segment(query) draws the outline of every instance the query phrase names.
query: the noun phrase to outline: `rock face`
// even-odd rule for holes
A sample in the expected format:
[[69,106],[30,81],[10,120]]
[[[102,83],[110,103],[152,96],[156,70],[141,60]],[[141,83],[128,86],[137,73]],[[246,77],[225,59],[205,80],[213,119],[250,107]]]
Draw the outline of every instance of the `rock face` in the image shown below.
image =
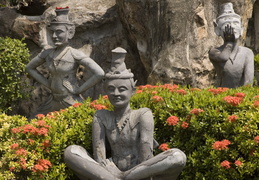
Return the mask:
[[[213,67],[208,58],[208,52],[211,47],[219,45],[222,41],[214,32],[213,20],[217,17],[219,5],[228,1],[220,0],[202,0],[204,1],[192,0],[187,1],[185,0],[163,0],[159,1],[139,0],[132,1],[122,0],[116,0],[119,7],[119,13],[124,27],[128,32],[128,38],[134,48],[137,48],[140,59],[148,73],[148,83],[154,84],[158,82],[165,83],[169,83],[186,84],[202,88],[207,87],[214,83],[214,72]],[[244,43],[249,18],[252,16],[252,9],[254,1],[250,0],[236,0],[231,2],[233,3],[235,11],[242,16],[245,32],[242,38]]]
[[[93,59],[105,70],[110,66],[111,50],[119,46],[127,50],[128,54],[126,58],[126,63],[128,68],[132,69],[138,84],[174,83],[187,85],[191,85],[195,87],[204,88],[214,84],[215,80],[215,73],[213,67],[208,58],[208,51],[213,46],[217,46],[223,42],[214,32],[213,20],[217,17],[220,4],[227,2],[232,2],[236,13],[242,16],[243,25],[245,30],[240,43],[244,45],[245,43],[258,52],[259,48],[258,36],[259,28],[256,18],[259,13],[259,2],[255,0],[163,0],[156,1],[152,0],[95,0],[91,1],[77,0],[78,1],[70,0],[65,1],[61,0],[46,0],[44,5],[39,5],[47,10],[41,15],[22,15],[32,11],[27,8],[24,14],[20,8],[19,13],[12,8],[0,8],[0,35],[18,38],[25,37],[33,58],[44,47],[51,44],[49,39],[44,38],[49,32],[45,29],[47,22],[53,17],[55,7],[70,7],[70,19],[76,24],[76,34],[69,44],[73,47],[79,49],[87,54]],[[33,97],[34,101],[31,104],[38,104],[45,99],[41,97],[48,93],[45,92],[42,86],[40,91],[36,89]],[[101,84],[98,85],[83,95],[95,98],[101,93]],[[88,73],[83,70],[82,80],[88,77]],[[253,13],[253,21],[249,23]]]

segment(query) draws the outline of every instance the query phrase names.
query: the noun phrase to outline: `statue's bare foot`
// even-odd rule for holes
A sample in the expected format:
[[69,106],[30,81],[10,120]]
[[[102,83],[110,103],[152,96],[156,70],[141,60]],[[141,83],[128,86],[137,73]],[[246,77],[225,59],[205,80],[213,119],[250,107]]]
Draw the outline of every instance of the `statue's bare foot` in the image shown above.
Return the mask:
[[111,158],[110,159],[106,159],[101,162],[101,165],[106,168],[109,172],[119,179],[121,180],[123,175],[123,172],[118,169],[118,168],[114,163]]

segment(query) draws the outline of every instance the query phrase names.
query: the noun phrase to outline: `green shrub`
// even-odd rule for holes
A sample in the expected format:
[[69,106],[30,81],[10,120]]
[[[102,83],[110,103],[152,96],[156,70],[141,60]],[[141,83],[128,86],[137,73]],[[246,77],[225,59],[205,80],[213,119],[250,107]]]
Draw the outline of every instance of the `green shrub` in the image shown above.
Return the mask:
[[[259,102],[258,89],[255,87],[243,87],[235,89],[218,88],[216,89],[189,89],[185,87],[179,87],[175,85],[167,85],[153,86],[147,85],[138,87],[136,94],[131,98],[131,105],[133,109],[144,107],[150,108],[153,112],[155,123],[155,138],[161,145],[158,149],[154,149],[156,154],[169,148],[178,148],[185,152],[187,156],[187,163],[181,175],[181,179],[187,180],[192,179],[203,180],[229,180],[231,179],[246,180],[259,178],[258,174],[259,166],[259,134],[258,125],[259,113],[258,115]],[[108,101],[106,95],[92,102],[88,98],[82,105],[78,104],[61,111],[51,113],[45,117],[38,115],[38,119],[34,119],[29,124],[23,117],[0,115],[0,133],[2,133],[1,139],[0,176],[6,179],[49,179],[76,179],[72,172],[66,168],[62,158],[63,151],[68,145],[75,144],[81,145],[86,148],[88,152],[92,153],[91,146],[91,123],[92,117],[96,110],[104,108],[113,109]],[[39,128],[45,128],[40,131]]]
[[0,89],[0,97],[1,101],[0,106],[0,112],[4,112],[8,111],[17,100],[26,97],[25,90],[27,86],[23,79],[25,70],[25,66],[29,61],[30,56],[29,51],[26,47],[26,44],[21,41],[17,39],[5,38],[0,37],[0,77],[1,75],[0,82],[1,86]]

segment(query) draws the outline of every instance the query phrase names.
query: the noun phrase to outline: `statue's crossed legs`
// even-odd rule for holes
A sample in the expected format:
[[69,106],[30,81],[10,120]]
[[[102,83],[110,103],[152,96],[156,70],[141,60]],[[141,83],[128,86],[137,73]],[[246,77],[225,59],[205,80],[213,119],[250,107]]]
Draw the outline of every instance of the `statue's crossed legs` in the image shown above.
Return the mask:
[[183,168],[186,162],[186,156],[183,152],[178,149],[174,148],[161,153],[143,162],[129,170],[123,172],[118,169],[111,159],[108,159],[101,163],[99,163],[92,159],[85,149],[80,146],[72,145],[65,149],[64,155],[64,159],[68,167],[73,170],[80,179],[83,180],[89,179],[94,180],[138,180],[152,177],[153,180],[176,180]]

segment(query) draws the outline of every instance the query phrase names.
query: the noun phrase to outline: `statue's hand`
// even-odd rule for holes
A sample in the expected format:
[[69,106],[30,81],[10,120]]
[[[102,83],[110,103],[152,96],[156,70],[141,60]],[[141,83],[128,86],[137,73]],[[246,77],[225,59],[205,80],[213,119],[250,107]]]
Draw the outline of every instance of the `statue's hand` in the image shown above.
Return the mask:
[[235,42],[235,37],[234,30],[231,26],[231,25],[228,24],[225,28],[224,35],[224,40],[227,42]]
[[63,80],[63,86],[67,88],[70,93],[75,94],[79,94],[78,89],[77,89],[73,86],[72,85],[69,81],[65,80]]
[[114,163],[111,158],[110,159],[106,159],[101,162],[100,164],[104,167],[112,174],[119,179],[121,179],[123,174]]

